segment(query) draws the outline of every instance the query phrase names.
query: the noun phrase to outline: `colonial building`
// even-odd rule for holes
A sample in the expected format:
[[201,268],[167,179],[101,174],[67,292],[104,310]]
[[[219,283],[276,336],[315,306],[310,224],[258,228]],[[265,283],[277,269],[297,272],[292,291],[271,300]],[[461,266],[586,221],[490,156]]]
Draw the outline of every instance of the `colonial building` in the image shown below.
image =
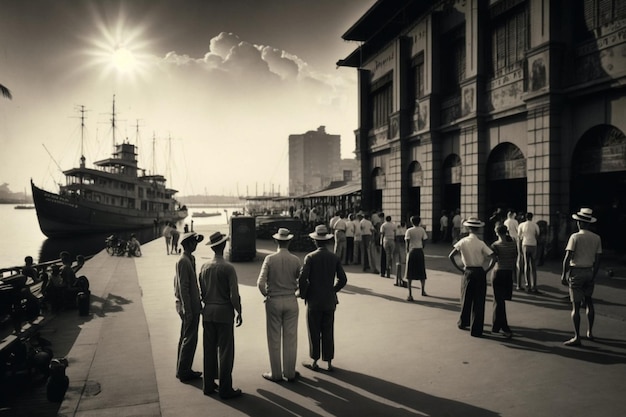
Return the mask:
[[359,166],[354,159],[341,159],[341,140],[340,135],[333,135],[326,132],[324,126],[320,126],[316,131],[309,131],[304,134],[294,134],[289,136],[289,195],[298,196],[320,190],[328,186],[334,181],[340,181],[351,182],[360,178]]
[[359,124],[355,132],[357,153],[362,169],[362,203],[365,209],[381,209],[398,219],[419,213],[430,231],[443,210],[460,209],[462,216],[488,218],[496,208],[533,212],[536,220],[543,220],[553,226],[554,233],[563,232],[563,219],[581,206],[592,207],[599,218],[598,227],[608,247],[619,245],[626,227],[626,0],[378,0],[343,36],[344,40],[360,42],[356,50],[337,64],[357,69],[359,82]]

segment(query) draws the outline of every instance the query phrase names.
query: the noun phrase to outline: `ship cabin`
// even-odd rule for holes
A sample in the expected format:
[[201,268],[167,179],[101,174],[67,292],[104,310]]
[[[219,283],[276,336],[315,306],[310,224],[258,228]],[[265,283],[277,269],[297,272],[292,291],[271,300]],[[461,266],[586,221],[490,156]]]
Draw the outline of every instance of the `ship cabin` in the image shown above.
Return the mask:
[[166,178],[161,175],[146,175],[144,170],[138,175],[139,170],[135,145],[128,143],[123,143],[115,145],[115,151],[110,158],[94,162],[95,168],[86,168],[85,163],[85,158],[81,157],[80,167],[67,170],[63,172],[66,177],[66,184],[60,187],[60,194],[65,196],[94,202],[100,204],[144,211],[166,212],[175,210],[173,197],[177,192],[177,190],[166,188]]

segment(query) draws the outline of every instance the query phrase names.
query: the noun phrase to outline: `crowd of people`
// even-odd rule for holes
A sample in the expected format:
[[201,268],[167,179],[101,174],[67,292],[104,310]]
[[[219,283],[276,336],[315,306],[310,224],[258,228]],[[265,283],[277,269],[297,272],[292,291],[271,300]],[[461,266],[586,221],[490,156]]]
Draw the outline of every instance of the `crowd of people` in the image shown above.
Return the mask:
[[[267,341],[271,370],[262,374],[263,378],[273,382],[296,381],[300,375],[296,370],[297,337],[299,311],[297,297],[304,299],[307,309],[307,321],[310,361],[303,363],[306,368],[320,370],[319,360],[327,363],[325,369],[331,373],[334,369],[332,363],[334,356],[334,314],[338,302],[337,293],[347,284],[347,277],[340,259],[330,248],[330,241],[336,237],[324,224],[316,226],[309,236],[315,243],[316,249],[305,256],[302,263],[299,257],[289,252],[288,246],[294,235],[289,229],[281,228],[273,236],[278,250],[264,259],[257,281],[258,288],[265,300]],[[243,318],[236,270],[224,257],[224,250],[229,237],[219,232],[212,233],[208,243],[214,253],[213,259],[203,265],[197,275],[193,253],[205,237],[194,232],[183,234],[180,244],[184,250],[176,264],[175,287],[176,309],[181,319],[181,331],[179,340],[176,377],[182,382],[203,378],[203,394],[210,395],[217,392],[222,400],[242,396],[242,390],[233,387],[232,374],[234,358],[234,327],[242,326]],[[203,371],[194,371],[192,365],[198,340],[198,327],[201,319],[203,324]]]
[[[320,361],[327,363],[325,370],[334,371],[334,316],[338,300],[337,293],[348,283],[344,265],[363,264],[363,269],[391,278],[392,265],[396,265],[396,285],[408,287],[407,301],[413,301],[411,281],[420,280],[421,295],[425,297],[426,270],[424,247],[428,237],[419,216],[410,217],[411,227],[395,224],[391,217],[377,212],[373,217],[366,213],[346,216],[339,210],[326,224],[318,224],[308,236],[315,242],[315,250],[305,255],[303,261],[288,250],[294,234],[282,227],[272,236],[277,246],[276,252],[265,257],[258,276],[257,287],[264,298],[266,314],[266,330],[270,369],[260,376],[272,382],[296,381],[300,375],[296,370],[298,320],[299,312],[297,296],[305,300],[310,360],[301,364],[308,369],[321,370]],[[184,233],[180,241],[183,251],[176,265],[175,287],[176,307],[181,320],[176,376],[183,382],[203,378],[203,393],[208,396],[217,391],[224,400],[242,395],[241,390],[233,387],[232,372],[234,357],[234,328],[244,323],[235,267],[224,259],[224,249],[229,237],[217,231],[211,235],[208,244],[216,255],[197,272],[193,252],[204,237],[193,232]],[[473,337],[483,336],[488,273],[492,270],[493,303],[491,333],[514,337],[506,315],[506,301],[511,300],[514,287],[532,293],[538,293],[535,259],[539,228],[532,220],[532,213],[527,213],[524,222],[518,223],[513,212],[493,225],[494,241],[489,245],[484,238],[486,223],[475,217],[465,218],[458,227],[453,220],[451,234],[455,239],[448,257],[453,266],[462,273],[461,290],[461,309],[457,324],[459,329],[468,330]],[[574,337],[563,343],[568,346],[580,346],[580,307],[585,306],[588,320],[587,338],[593,340],[594,309],[592,296],[602,250],[601,238],[588,227],[596,221],[591,209],[583,208],[572,216],[580,230],[569,237],[563,261],[562,283],[569,287]],[[191,369],[198,340],[198,327],[201,319],[204,327],[203,352],[203,373]]]

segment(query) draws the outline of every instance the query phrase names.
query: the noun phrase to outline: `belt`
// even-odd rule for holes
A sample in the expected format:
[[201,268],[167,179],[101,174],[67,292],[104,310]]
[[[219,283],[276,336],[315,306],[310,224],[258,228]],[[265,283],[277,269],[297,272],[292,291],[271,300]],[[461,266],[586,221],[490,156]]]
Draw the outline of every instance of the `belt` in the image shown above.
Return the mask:
[[273,295],[269,295],[267,296],[268,300],[270,298],[287,297],[295,297],[295,293],[293,294],[287,294]]

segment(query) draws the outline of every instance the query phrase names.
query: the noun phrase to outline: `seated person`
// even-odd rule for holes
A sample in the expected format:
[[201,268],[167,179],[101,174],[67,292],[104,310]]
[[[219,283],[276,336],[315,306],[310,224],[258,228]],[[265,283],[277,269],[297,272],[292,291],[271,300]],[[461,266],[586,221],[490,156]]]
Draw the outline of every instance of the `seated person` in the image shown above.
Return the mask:
[[29,285],[33,283],[38,281],[38,273],[37,269],[33,266],[33,260],[32,256],[25,256],[25,266],[21,268],[21,272],[26,278],[26,285]]

